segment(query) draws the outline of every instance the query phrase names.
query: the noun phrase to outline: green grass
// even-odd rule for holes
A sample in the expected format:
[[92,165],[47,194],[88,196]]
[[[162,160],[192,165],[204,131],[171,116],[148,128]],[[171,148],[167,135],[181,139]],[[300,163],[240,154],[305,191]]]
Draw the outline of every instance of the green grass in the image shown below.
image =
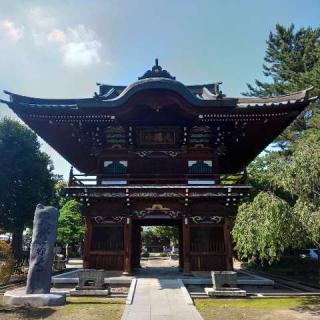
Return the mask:
[[224,319],[231,320],[238,320],[242,319],[251,320],[274,319],[278,320],[305,319],[309,319],[310,316],[316,314],[320,315],[320,298],[308,298],[266,298],[244,299],[195,299],[195,305],[205,320],[220,320]]
[[2,305],[2,296],[0,301],[0,320],[9,320],[32,319],[64,320],[106,320],[104,319],[113,320],[120,320],[125,306],[124,299],[105,298],[95,297],[68,297],[66,306],[37,308],[23,307],[10,307]]

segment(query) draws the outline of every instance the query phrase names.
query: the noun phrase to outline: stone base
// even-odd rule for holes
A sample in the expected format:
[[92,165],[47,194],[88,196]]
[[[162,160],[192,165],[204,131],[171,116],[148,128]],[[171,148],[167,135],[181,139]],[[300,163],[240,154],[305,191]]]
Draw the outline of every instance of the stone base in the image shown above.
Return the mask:
[[37,294],[26,294],[23,290],[18,290],[6,291],[3,297],[3,301],[5,305],[24,306],[38,307],[51,306],[58,306],[66,304],[66,295],[63,293],[59,293]]
[[205,290],[206,294],[210,297],[244,297],[246,296],[246,292],[245,290],[241,290],[237,288],[228,288],[221,290],[222,289],[205,288]]
[[69,296],[108,296],[109,294],[110,293],[108,289],[101,290],[97,290],[87,289],[82,290],[76,289],[72,289],[74,290],[70,290],[69,294],[71,295]]

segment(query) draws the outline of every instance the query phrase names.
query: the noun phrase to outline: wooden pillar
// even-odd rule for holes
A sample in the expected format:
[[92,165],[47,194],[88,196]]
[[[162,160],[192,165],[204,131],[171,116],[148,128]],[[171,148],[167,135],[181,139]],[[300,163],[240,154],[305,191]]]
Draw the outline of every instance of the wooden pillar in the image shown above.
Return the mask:
[[131,260],[132,250],[132,218],[128,217],[124,226],[124,267],[123,274],[126,275],[130,275],[132,270]]
[[182,225],[183,231],[183,273],[186,274],[190,274],[191,272],[190,253],[190,225],[189,218],[185,217],[183,220],[183,227]]
[[230,218],[226,217],[224,219],[223,231],[224,229],[224,238],[226,257],[226,265],[227,271],[232,271],[233,269],[232,250],[231,241],[230,228],[230,224],[229,219]]
[[90,217],[86,216],[85,219],[85,235],[84,239],[83,256],[83,268],[90,268],[90,252],[92,233],[92,224],[90,220]]
[[132,269],[137,268],[141,268],[140,262],[141,250],[142,246],[141,241],[141,233],[142,229],[140,226],[133,223],[132,232],[131,244],[132,248],[131,257],[131,263]]
[[184,262],[183,251],[184,253],[183,246],[184,248],[183,237],[183,224],[184,220],[183,218],[180,225],[179,223],[179,271],[183,271]]

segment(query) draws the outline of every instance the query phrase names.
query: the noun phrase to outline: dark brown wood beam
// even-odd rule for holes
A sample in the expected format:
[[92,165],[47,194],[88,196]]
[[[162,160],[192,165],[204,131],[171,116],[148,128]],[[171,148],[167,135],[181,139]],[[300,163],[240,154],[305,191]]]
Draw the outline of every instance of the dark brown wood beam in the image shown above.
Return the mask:
[[191,272],[190,252],[190,223],[189,218],[185,217],[183,220],[183,266],[183,273],[186,274],[190,274]]
[[232,271],[233,269],[232,250],[231,242],[230,227],[230,222],[228,217],[225,217],[223,229],[224,231],[224,237],[226,256],[226,265],[227,271]]
[[124,226],[124,247],[125,251],[124,264],[124,269],[123,274],[126,275],[130,275],[132,271],[131,257],[132,253],[132,247],[131,243],[132,239],[132,219],[133,218],[129,217],[126,219],[126,223]]

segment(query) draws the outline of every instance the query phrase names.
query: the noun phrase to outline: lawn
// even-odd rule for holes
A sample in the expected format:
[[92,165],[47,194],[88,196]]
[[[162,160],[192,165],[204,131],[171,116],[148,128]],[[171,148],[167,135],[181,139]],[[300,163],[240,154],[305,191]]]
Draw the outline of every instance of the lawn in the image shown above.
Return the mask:
[[37,308],[13,307],[3,306],[2,301],[2,296],[0,296],[0,320],[37,319],[60,320],[106,320],[104,319],[113,320],[120,320],[125,306],[125,300],[121,299],[92,297],[68,297],[66,306]]
[[196,299],[195,304],[204,319],[205,320],[272,320],[311,320],[320,319],[320,297],[311,297],[309,298],[266,298],[244,299]]

